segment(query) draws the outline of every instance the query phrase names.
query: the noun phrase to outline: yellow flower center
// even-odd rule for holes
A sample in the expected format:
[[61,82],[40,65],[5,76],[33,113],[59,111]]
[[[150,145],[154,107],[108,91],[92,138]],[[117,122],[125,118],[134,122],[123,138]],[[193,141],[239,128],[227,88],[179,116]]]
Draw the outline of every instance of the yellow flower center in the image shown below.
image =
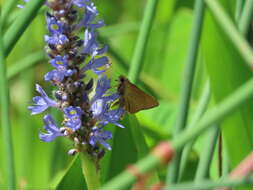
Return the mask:
[[52,24],[51,27],[52,30],[58,30],[59,28],[60,27],[56,24]]
[[75,115],[77,113],[76,110],[71,110],[70,113],[71,115]]
[[59,65],[63,65],[63,62],[61,61],[57,61],[56,64]]

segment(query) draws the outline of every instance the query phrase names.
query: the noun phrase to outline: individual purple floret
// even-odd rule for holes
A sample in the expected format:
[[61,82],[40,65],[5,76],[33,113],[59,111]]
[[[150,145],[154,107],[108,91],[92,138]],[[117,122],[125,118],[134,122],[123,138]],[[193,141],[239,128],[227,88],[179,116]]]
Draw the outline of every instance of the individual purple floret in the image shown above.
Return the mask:
[[52,81],[59,82],[63,81],[64,77],[73,75],[76,71],[75,70],[67,69],[63,67],[61,68],[63,69],[56,69],[49,72],[44,76],[45,81]]
[[75,107],[72,106],[64,108],[64,114],[65,114],[67,118],[80,118],[83,112],[80,107]]
[[[104,56],[105,57],[101,57],[96,59],[92,58],[84,67],[83,69],[82,67],[82,72],[84,72],[88,70],[92,70],[98,75],[99,75],[106,71],[106,70],[109,66],[109,62],[108,58]],[[104,69],[100,69],[103,67],[104,67]]]
[[63,45],[69,42],[69,40],[66,35],[62,34],[56,35],[58,34],[55,34],[52,36],[45,35],[44,39],[46,43],[53,45]]
[[90,8],[92,9],[87,9],[85,12],[85,14],[83,18],[80,22],[77,27],[79,28],[82,27],[91,28],[96,29],[104,26],[105,25],[103,20],[96,20],[96,15],[97,17],[98,13],[95,6],[94,6],[92,7]]
[[68,56],[62,56],[59,55],[55,56],[55,58],[50,60],[50,64],[56,68],[57,69],[62,70],[66,70],[68,66]]
[[100,55],[106,52],[107,51],[107,47],[100,48],[96,38],[97,38],[97,35],[95,31],[91,30],[92,31],[86,30],[85,29],[84,42],[84,47],[82,51],[83,54],[89,54],[93,57],[97,55]]
[[41,133],[40,132],[39,137],[42,141],[49,142],[53,140],[57,137],[59,136],[63,136],[63,134],[52,117],[52,116],[48,114],[49,115],[45,115],[43,119],[45,125],[44,128],[47,132],[48,133]]
[[95,94],[92,99],[92,103],[93,102],[98,99],[102,98],[102,97],[110,87],[110,78],[109,80],[106,76],[102,76],[104,77],[101,77],[98,79],[96,89]]
[[102,126],[104,126],[108,124],[109,123],[111,123],[121,128],[124,128],[124,126],[118,122],[124,114],[125,112],[123,108],[120,108],[112,110],[109,109],[109,105],[106,110],[102,115],[100,119],[101,120],[99,124]]
[[94,146],[98,143],[102,144],[106,149],[111,150],[111,147],[106,141],[112,138],[112,133],[108,131],[105,131],[99,128],[95,127],[92,130],[91,135],[90,133],[90,137],[89,144],[93,146]]
[[66,117],[65,116],[66,120],[65,125],[75,131],[79,129],[80,128],[82,123],[81,121],[81,117],[83,112],[80,107],[75,107],[72,106],[64,108],[64,113]]
[[46,19],[49,32],[53,35],[54,34],[62,34],[64,31],[64,23],[60,21],[58,21],[55,17],[48,13],[47,16],[47,18]]
[[61,56],[57,55],[55,58],[50,60],[51,65],[55,67],[56,69],[49,72],[44,76],[45,81],[52,81],[61,82],[64,78],[64,77],[73,75],[76,71],[77,70],[68,69],[68,57],[66,56]]
[[89,11],[94,12],[94,13],[97,12],[96,8],[92,2],[91,0],[72,0],[73,4],[80,8],[84,8]]
[[58,106],[57,102],[49,98],[43,89],[42,89],[40,85],[36,84],[36,91],[40,93],[41,96],[35,96],[33,99],[34,106],[33,104],[33,106],[29,106],[28,108],[31,112],[32,115],[40,113],[47,109],[49,107],[56,107]]

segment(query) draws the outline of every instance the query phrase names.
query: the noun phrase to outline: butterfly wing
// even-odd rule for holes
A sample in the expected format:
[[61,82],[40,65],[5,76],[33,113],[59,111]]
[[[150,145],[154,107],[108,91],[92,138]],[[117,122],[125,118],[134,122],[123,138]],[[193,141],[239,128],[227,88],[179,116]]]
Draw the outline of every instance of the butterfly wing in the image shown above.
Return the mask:
[[136,86],[127,80],[126,80],[124,85],[125,85],[124,93],[123,97],[124,96],[125,109],[129,112],[131,113],[135,113],[141,110],[149,109],[155,107],[159,105],[158,101],[153,97],[147,94]]

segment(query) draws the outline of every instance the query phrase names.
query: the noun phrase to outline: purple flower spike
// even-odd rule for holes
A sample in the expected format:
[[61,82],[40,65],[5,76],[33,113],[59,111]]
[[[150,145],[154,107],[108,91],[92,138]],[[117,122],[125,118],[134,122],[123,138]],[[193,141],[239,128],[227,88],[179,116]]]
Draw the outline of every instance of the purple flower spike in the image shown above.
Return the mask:
[[33,98],[33,101],[35,105],[31,106],[28,107],[28,108],[31,112],[32,115],[40,113],[47,109],[49,107],[56,107],[58,106],[56,101],[53,100],[49,98],[45,92],[41,87],[40,85],[36,84],[36,91],[40,93],[41,96],[37,96]]
[[[54,68],[44,75],[44,79],[53,85],[55,89],[53,93],[55,100],[49,98],[40,86],[36,84],[36,90],[41,94],[33,98],[33,105],[28,107],[32,114],[37,114],[42,112],[49,107],[56,107],[63,115],[63,120],[59,128],[51,115],[45,115],[43,120],[45,132],[40,132],[39,137],[42,141],[49,142],[60,136],[68,136],[73,142],[75,147],[68,152],[73,155],[77,152],[86,150],[86,146],[89,153],[97,163],[102,157],[106,149],[111,150],[111,146],[106,141],[112,138],[111,132],[103,130],[106,124],[111,123],[119,127],[124,128],[119,122],[125,111],[113,102],[119,101],[119,94],[111,90],[110,80],[104,73],[110,65],[109,58],[104,55],[107,51],[108,47],[100,44],[97,38],[98,36],[97,29],[104,26],[104,21],[98,18],[99,13],[92,0],[55,0],[44,3],[49,9],[46,15],[48,34],[43,37],[46,44],[46,52],[50,59],[49,62]],[[83,38],[78,34],[84,30]],[[96,75],[86,76],[93,71]]]
[[111,146],[105,141],[108,140],[112,138],[112,133],[108,131],[104,131],[101,129],[96,127],[95,126],[92,130],[90,137],[89,144],[93,146],[96,146],[97,142],[98,143],[104,146],[106,149],[111,150]]
[[44,128],[47,132],[48,133],[41,133],[40,132],[39,137],[42,141],[47,142],[53,141],[56,137],[60,136],[64,136],[63,134],[58,127],[56,123],[52,117],[52,116],[48,114],[49,115],[45,115],[43,119],[45,125]]

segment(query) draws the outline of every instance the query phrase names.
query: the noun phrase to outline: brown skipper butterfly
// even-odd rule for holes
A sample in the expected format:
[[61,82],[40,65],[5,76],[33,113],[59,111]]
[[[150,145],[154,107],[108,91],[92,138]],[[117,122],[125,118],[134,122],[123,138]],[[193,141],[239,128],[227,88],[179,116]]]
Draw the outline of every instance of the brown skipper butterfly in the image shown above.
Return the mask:
[[139,111],[152,108],[158,106],[159,104],[158,102],[153,96],[149,95],[132,83],[126,78],[125,77],[121,75],[119,78],[118,93],[119,93],[121,97],[120,96],[119,104],[120,106],[126,108],[124,109],[130,113],[135,113]]

